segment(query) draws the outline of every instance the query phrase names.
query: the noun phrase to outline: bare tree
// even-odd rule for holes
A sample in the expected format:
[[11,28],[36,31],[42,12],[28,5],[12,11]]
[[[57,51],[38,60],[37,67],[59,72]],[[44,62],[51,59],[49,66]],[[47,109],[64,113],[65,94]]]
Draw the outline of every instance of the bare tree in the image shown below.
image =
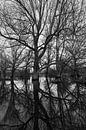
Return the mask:
[[[43,59],[43,57],[46,52],[46,51],[48,44],[50,44],[51,41],[55,43],[55,39],[57,39],[57,41],[63,41],[63,35],[68,38],[69,37],[73,34],[74,30],[72,29],[71,28],[71,19],[73,12],[73,4],[74,0],[70,1],[72,0],[66,1],[68,0],[60,0],[62,1],[56,0],[31,0],[25,0],[27,1],[19,0],[11,0],[7,1],[5,0],[4,4],[1,9],[0,12],[0,36],[11,41],[15,41],[17,45],[18,44],[19,44],[29,48],[29,49],[33,51],[33,58],[34,56],[33,65],[33,75],[32,80],[33,84],[34,106],[33,116],[34,118],[34,124],[33,129],[35,130],[39,130],[39,119],[40,119],[46,123],[49,130],[51,130],[53,129],[50,123],[49,116],[46,111],[42,103],[39,99],[39,92],[40,88],[39,81],[39,72],[40,68],[39,64],[42,57]],[[41,109],[42,113],[41,114],[39,110]],[[42,114],[43,113],[44,116],[42,116]],[[14,72],[14,67],[13,70]]]
[[10,91],[10,96],[9,94],[10,98],[9,103],[6,113],[4,117],[4,121],[6,121],[10,120],[10,121],[14,120],[18,118],[18,112],[15,106],[15,97],[16,99],[15,89],[16,83],[15,85],[14,81],[16,78],[15,79],[15,74],[19,67],[23,62],[24,57],[25,59],[24,55],[22,56],[23,51],[24,53],[25,47],[20,46],[16,46],[15,43],[16,42],[11,42],[9,46],[7,47],[11,48],[9,50],[10,52],[7,56],[9,66],[8,69],[9,75],[10,79],[9,77],[10,83],[10,89],[9,87]]

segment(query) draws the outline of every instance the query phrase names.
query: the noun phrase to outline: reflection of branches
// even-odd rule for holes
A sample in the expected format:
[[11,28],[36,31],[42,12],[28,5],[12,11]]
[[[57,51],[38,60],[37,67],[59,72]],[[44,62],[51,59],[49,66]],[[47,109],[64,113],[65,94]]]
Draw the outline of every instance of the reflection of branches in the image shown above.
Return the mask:
[[70,99],[62,98],[56,97],[51,95],[47,92],[46,92],[41,89],[39,91],[44,97],[49,98],[51,97],[52,99],[57,101],[60,100],[65,100],[69,102],[70,102]]
[[23,124],[15,125],[4,124],[0,124],[1,127],[5,127],[14,128],[19,128],[19,130],[22,130],[20,129],[25,130],[24,128],[27,128],[27,124],[33,119],[33,115],[32,117],[30,117],[27,121],[22,123]]

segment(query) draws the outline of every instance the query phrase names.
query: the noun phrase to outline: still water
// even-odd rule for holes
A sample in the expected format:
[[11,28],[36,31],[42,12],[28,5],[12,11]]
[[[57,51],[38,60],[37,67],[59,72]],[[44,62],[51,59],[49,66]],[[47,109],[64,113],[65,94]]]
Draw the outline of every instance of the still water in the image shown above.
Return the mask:
[[[47,85],[46,86],[46,81],[45,77],[41,77],[39,80],[40,86],[41,89],[45,91],[45,89]],[[15,83],[17,88],[20,89],[24,89],[24,81],[20,80],[14,80],[14,84]],[[50,84],[50,87],[52,92],[54,96],[55,96],[59,95],[57,93],[57,85],[55,84]],[[31,76],[29,81],[28,79],[28,87],[32,92],[33,90],[32,77]],[[73,91],[76,85],[77,84],[73,84],[69,86],[71,93]],[[9,87],[10,85],[10,81],[6,81],[6,83]]]

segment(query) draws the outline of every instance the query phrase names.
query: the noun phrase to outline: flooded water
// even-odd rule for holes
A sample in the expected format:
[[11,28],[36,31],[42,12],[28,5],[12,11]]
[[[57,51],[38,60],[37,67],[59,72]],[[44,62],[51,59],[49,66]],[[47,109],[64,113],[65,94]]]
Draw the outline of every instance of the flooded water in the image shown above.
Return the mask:
[[[39,80],[40,86],[41,89],[45,91],[45,89],[47,85],[46,86],[46,81],[45,77],[41,77]],[[19,89],[23,89],[24,87],[24,81],[20,80],[14,80],[14,84],[15,83],[17,88]],[[53,95],[57,96],[57,85],[55,84],[51,84],[50,87],[53,94]],[[32,92],[33,90],[32,77],[31,76],[29,81],[28,79],[28,87]],[[69,86],[71,93],[73,91],[76,85],[75,84],[71,84],[73,85]],[[10,81],[6,81],[6,83],[9,87],[10,85]]]

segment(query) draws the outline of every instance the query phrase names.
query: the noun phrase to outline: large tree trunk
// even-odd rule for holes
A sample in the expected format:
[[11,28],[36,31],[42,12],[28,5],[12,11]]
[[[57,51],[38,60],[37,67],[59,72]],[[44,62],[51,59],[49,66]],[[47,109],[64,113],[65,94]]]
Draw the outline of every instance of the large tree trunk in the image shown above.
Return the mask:
[[33,91],[34,97],[34,126],[33,130],[39,130],[39,117],[40,119],[39,114],[39,109],[41,109],[41,110],[45,116],[45,117],[47,121],[43,121],[46,123],[49,130],[52,130],[49,120],[49,118],[46,111],[43,107],[41,103],[40,104],[39,95],[39,62],[40,58],[39,60],[38,49],[38,38],[35,38],[34,41],[35,44],[34,45],[35,50],[34,53],[34,73],[32,79],[33,86],[34,92]]
[[[34,130],[39,130],[39,126],[38,122],[39,116],[39,105],[38,107],[39,102],[38,89],[37,91],[38,83],[39,85],[38,79],[34,79],[33,83],[34,91]],[[36,81],[35,82],[35,80],[36,80]]]
[[39,105],[38,107],[39,101],[39,97],[38,93],[39,87],[39,77],[38,72],[39,68],[38,55],[37,46],[35,46],[35,50],[34,54],[35,58],[34,63],[34,73],[32,78],[34,93],[34,126],[33,130],[39,130],[39,122],[38,124],[39,116]]

